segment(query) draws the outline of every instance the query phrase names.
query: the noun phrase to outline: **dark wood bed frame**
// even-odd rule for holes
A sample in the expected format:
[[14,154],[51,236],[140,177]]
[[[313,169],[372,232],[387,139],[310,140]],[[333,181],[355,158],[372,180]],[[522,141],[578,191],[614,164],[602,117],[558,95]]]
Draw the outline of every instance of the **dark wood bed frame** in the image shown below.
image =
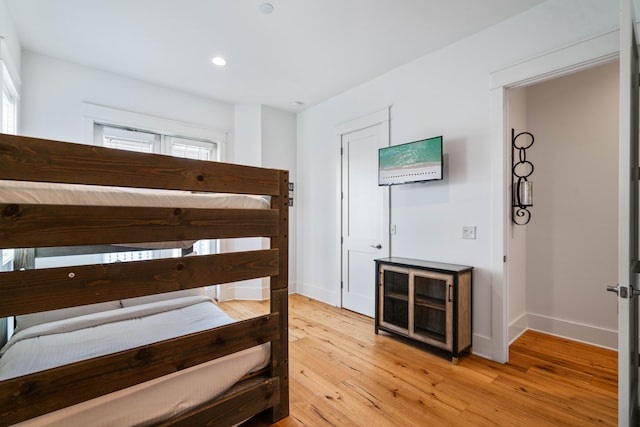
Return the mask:
[[148,242],[247,237],[270,237],[270,249],[179,258],[7,272],[0,272],[0,318],[55,309],[270,276],[270,313],[229,325],[7,380],[0,382],[0,425],[12,424],[165,375],[266,342],[271,342],[271,361],[266,370],[237,384],[224,395],[158,425],[232,425],[266,410],[274,422],[289,414],[288,372],[288,171],[121,151],[99,147],[0,134],[0,179],[263,195],[271,196],[271,209],[205,209],[12,204],[0,203],[0,249],[113,244],[133,241]]

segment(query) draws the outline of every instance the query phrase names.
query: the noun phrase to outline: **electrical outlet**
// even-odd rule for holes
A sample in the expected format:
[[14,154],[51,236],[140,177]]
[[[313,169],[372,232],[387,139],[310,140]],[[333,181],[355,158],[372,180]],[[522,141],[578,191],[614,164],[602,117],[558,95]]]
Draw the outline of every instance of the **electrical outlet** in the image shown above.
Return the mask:
[[462,238],[465,239],[470,239],[475,240],[476,238],[476,226],[463,226],[462,229]]

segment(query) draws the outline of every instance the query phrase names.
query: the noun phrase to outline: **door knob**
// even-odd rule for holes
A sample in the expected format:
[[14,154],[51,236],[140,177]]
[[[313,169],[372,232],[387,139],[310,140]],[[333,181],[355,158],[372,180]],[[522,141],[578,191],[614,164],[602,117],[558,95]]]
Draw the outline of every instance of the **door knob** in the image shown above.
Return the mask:
[[376,245],[370,245],[370,247],[377,249],[381,249],[382,247],[382,246],[380,243]]
[[624,299],[628,298],[632,298],[640,295],[640,290],[633,288],[633,286],[625,287],[621,287],[618,285],[608,285],[606,288],[607,291],[616,293],[619,297]]

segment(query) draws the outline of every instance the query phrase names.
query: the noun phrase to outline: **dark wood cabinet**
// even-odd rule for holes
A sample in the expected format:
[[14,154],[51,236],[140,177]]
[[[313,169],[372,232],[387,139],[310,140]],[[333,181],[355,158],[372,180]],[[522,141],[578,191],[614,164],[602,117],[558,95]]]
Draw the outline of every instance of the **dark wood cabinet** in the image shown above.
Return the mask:
[[433,262],[404,258],[392,257],[376,260],[376,300],[375,331],[383,330],[416,340],[445,351],[450,354],[453,362],[457,363],[459,354],[472,347],[471,307],[472,267],[467,266]]

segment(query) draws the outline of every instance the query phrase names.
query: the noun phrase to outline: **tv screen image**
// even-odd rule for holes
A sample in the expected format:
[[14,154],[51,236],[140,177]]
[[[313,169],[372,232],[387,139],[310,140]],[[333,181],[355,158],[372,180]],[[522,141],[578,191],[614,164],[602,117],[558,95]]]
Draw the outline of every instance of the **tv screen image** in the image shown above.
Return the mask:
[[443,176],[443,167],[442,136],[435,137],[379,149],[379,186],[391,185],[434,180],[441,180]]

